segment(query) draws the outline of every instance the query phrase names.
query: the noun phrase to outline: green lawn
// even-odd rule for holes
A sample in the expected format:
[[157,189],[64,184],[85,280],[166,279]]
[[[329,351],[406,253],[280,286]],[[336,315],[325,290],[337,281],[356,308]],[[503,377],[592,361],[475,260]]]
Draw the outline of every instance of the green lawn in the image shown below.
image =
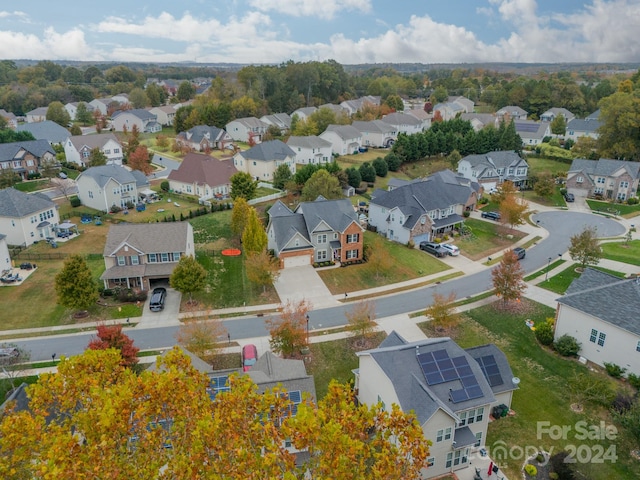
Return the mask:
[[[575,270],[579,267],[575,264],[572,264],[560,273],[551,277],[546,280],[539,283],[538,286],[559,294],[564,294],[573,280],[579,278],[581,274]],[[591,267],[598,270],[620,278],[625,278],[625,274],[621,272],[616,271],[597,266]],[[543,271],[546,276],[546,267]]]
[[49,187],[50,185],[49,179],[38,179],[40,180],[28,181],[20,182],[15,184],[14,187],[17,190],[28,193],[43,189]]
[[640,266],[640,240],[633,240],[627,244],[623,242],[606,242],[601,244],[603,252],[603,258],[633,265]]
[[[573,401],[567,390],[567,381],[579,373],[597,375],[576,361],[562,358],[539,346],[532,331],[525,325],[525,320],[530,319],[537,323],[554,316],[554,309],[527,301],[522,306],[527,311],[523,313],[502,312],[496,309],[494,304],[472,310],[466,314],[466,319],[451,334],[452,338],[464,348],[491,342],[499,346],[506,355],[515,376],[520,379],[519,390],[514,392],[512,406],[516,415],[490,423],[486,444],[489,450],[499,446],[530,448],[536,451],[540,449],[557,452],[569,445],[590,445],[601,444],[605,450],[614,443],[617,447],[618,460],[614,463],[596,463],[580,465],[580,469],[592,480],[603,480],[613,478],[636,478],[637,466],[629,457],[629,448],[620,441],[581,440],[575,439],[575,423],[583,419],[589,425],[598,425],[601,419],[610,425],[611,419],[607,412],[586,403],[583,414],[574,413],[569,406]],[[538,435],[537,424],[544,421],[552,425],[573,426],[567,440],[553,440],[547,435]],[[520,469],[524,459],[515,455],[507,455],[506,464],[501,461],[500,466],[511,479],[521,477]],[[428,336],[433,336],[432,327],[427,322],[420,325]]]
[[565,176],[569,169],[570,165],[569,163],[564,163],[550,158],[527,156],[526,160],[529,166],[529,176],[537,176],[543,172],[549,172],[553,175],[562,174]]
[[527,282],[546,274],[547,272],[552,270],[564,263],[567,261],[560,259],[559,259],[550,264],[549,266],[532,274],[525,277],[523,278]]
[[[473,237],[457,240],[455,242],[460,248],[463,254],[473,260],[477,260],[481,258],[508,247],[524,237],[524,233],[517,231],[513,231],[501,226],[500,223],[489,220],[485,221],[476,219],[468,218],[465,221],[465,226],[470,227],[473,233]],[[507,234],[512,235],[511,239],[507,238]],[[506,231],[502,232],[503,228]]]
[[619,215],[628,218],[640,215],[640,204],[636,205],[630,205],[587,199],[586,201],[592,211]]
[[563,196],[560,192],[561,186],[557,185],[554,190],[554,194],[550,197],[541,197],[536,194],[534,190],[527,190],[523,192],[525,200],[547,206],[566,207],[566,202]]
[[[451,268],[434,257],[420,250],[383,239],[383,243],[386,255],[393,259],[393,266],[383,275],[376,276],[366,263],[358,265],[351,265],[346,267],[318,271],[319,275],[333,294],[340,294],[345,292],[362,290],[404,281],[440,272]],[[366,231],[365,236],[365,243],[369,242],[377,234]]]

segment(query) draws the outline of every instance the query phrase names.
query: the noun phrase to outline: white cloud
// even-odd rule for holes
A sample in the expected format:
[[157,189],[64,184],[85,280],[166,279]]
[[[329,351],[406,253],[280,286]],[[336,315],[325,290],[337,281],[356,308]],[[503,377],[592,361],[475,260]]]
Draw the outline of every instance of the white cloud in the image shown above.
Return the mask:
[[251,0],[250,4],[254,7],[262,11],[273,11],[284,15],[288,15],[298,17],[317,17],[325,19],[333,19],[337,13],[343,11],[355,11],[359,13],[367,13],[371,11],[371,0]]
[[63,33],[57,32],[51,26],[43,32],[42,38],[36,35],[10,31],[0,31],[0,58],[20,59],[24,58],[35,59],[60,59],[83,60],[98,60],[101,56],[96,52],[92,53],[91,49],[86,43],[83,32],[78,29],[73,29]]
[[15,16],[19,17],[23,19],[27,19],[28,15],[24,12],[20,11],[15,11],[11,12],[7,11],[0,11],[0,18],[6,18],[10,17]]

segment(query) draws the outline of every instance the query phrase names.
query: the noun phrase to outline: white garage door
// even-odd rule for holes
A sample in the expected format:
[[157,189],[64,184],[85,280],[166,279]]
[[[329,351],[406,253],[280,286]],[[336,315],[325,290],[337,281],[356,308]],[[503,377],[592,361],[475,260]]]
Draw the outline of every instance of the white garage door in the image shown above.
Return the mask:
[[310,264],[310,255],[306,254],[308,255],[303,255],[291,257],[285,257],[284,262],[284,268],[289,268],[303,266]]

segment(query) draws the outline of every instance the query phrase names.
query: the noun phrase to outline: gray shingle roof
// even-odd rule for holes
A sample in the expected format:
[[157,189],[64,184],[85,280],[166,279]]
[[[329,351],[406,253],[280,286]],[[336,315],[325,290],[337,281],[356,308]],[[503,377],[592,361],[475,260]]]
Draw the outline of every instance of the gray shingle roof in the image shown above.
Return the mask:
[[505,354],[493,343],[464,349],[479,363],[480,358],[492,355],[495,359],[498,370],[503,381],[503,385],[498,385],[491,387],[495,395],[503,392],[517,389],[518,387],[512,383],[514,375]]
[[370,121],[353,121],[352,126],[362,133],[366,132],[379,133],[395,133],[396,129],[393,125],[381,120],[374,120]]
[[12,187],[0,190],[0,217],[22,218],[36,213],[56,207],[55,203],[43,195],[29,194],[19,191]]
[[[81,173],[79,177],[82,176],[93,178],[97,185],[104,187],[110,179],[114,179],[120,184],[125,184],[135,182],[137,183],[140,179],[135,176],[133,171],[129,171],[124,167],[112,164],[102,166],[92,167]],[[145,176],[145,185],[149,183]]]
[[291,124],[291,117],[286,113],[277,113],[263,116],[260,120],[266,123],[275,125],[281,128],[290,128]]
[[255,117],[243,117],[245,118],[240,118],[233,120],[242,124],[249,129],[262,128],[266,129],[269,125]]
[[329,142],[322,138],[314,135],[310,136],[290,136],[286,143],[291,147],[310,148],[326,148],[332,146],[331,142]]
[[[203,138],[207,137],[209,141],[214,142],[220,138],[224,136],[225,131],[224,130],[214,126],[203,125],[199,125],[193,127],[186,132],[192,136],[189,139],[189,141],[195,143],[200,143],[203,139]],[[177,135],[183,138],[187,138],[185,132],[181,132]]]
[[638,178],[640,175],[640,163],[620,160],[608,159],[591,160],[583,159],[574,159],[569,170],[571,172],[576,172],[581,171],[593,176],[610,176],[623,167],[634,178]]
[[0,144],[0,161],[13,160],[18,152],[22,149],[27,151],[38,158],[42,157],[47,151],[55,156],[55,153],[48,141],[43,139],[34,140],[19,142],[15,142]]
[[521,137],[535,139],[542,139],[545,135],[549,126],[549,122],[537,122],[529,120],[514,120],[514,123],[516,131]]
[[628,331],[636,335],[640,335],[640,321],[637,316],[640,309],[640,282],[636,279],[623,279],[589,268],[578,278],[574,280],[563,297],[556,299],[559,303],[572,307],[589,315]]
[[112,116],[114,119],[118,116],[122,114],[127,113],[137,117],[142,120],[156,120],[157,116],[144,109],[131,109],[129,110],[120,110],[115,112]]
[[494,151],[483,154],[468,155],[461,160],[469,162],[470,165],[478,170],[484,166],[493,168],[493,169],[514,167],[520,164],[527,165],[525,160],[520,157],[515,151]]
[[412,115],[402,112],[395,112],[384,116],[382,119],[383,122],[396,126],[401,125],[411,125],[413,126],[420,125],[422,122]]
[[119,141],[116,136],[112,133],[105,133],[103,134],[71,136],[70,139],[71,142],[76,149],[78,151],[82,150],[85,146],[89,149],[97,148],[101,148],[110,140],[114,140],[117,144],[121,145]]
[[497,115],[503,115],[508,114],[512,116],[517,116],[526,115],[529,113],[526,111],[518,106],[506,106],[496,111]]
[[242,156],[247,159],[263,161],[283,160],[288,156],[295,157],[295,152],[286,144],[279,140],[268,141],[263,142],[241,153]]
[[282,359],[276,356],[271,352],[267,352],[258,358],[257,362],[246,373],[258,387],[259,394],[278,385],[282,385],[285,390],[290,391],[299,390],[310,394],[315,402],[316,397],[315,384],[312,376],[307,374],[305,365],[303,360]]
[[71,135],[67,129],[48,119],[47,121],[18,125],[16,129],[18,131],[26,131],[31,132],[35,139],[41,139],[46,140],[50,143],[64,143]]
[[326,131],[334,132],[343,140],[347,140],[355,138],[360,138],[362,135],[360,131],[354,127],[350,125],[336,125],[332,124],[327,127]]
[[298,113],[299,113],[308,117],[309,116],[314,113],[317,109],[318,108],[311,106],[313,107],[303,107],[298,109],[293,112],[292,111],[292,116]]
[[189,222],[164,222],[162,223],[146,223],[139,224],[123,223],[111,225],[107,237],[103,253],[104,256],[112,256],[124,243],[141,252],[148,253],[185,252],[189,227]]
[[601,125],[600,121],[596,119],[578,119],[574,118],[568,122],[566,127],[567,131],[595,133]]

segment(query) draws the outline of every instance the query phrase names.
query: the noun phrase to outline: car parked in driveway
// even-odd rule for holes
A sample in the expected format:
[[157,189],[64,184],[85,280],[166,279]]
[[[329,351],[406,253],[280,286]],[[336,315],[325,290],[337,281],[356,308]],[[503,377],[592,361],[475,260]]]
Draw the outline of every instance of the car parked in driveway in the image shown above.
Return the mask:
[[162,287],[156,287],[152,292],[151,298],[149,306],[150,310],[154,312],[163,311],[166,298],[166,289]]
[[257,349],[255,345],[251,344],[248,344],[243,347],[242,352],[242,357],[243,371],[247,371],[256,363],[257,359]]
[[422,250],[433,255],[437,257],[443,257],[448,254],[442,247],[441,245],[436,243],[430,242],[421,242],[419,245],[420,250]]
[[565,193],[564,195],[565,201],[570,203],[575,201],[575,197],[574,194],[570,193]]
[[440,244],[441,248],[445,250],[449,256],[458,256],[460,253],[460,248],[452,244]]
[[500,213],[495,211],[490,211],[486,212],[484,211],[481,213],[481,217],[491,219],[496,221],[500,219],[501,217]]
[[526,251],[524,248],[520,247],[517,247],[513,249],[513,252],[516,256],[518,260],[524,259],[526,255]]

